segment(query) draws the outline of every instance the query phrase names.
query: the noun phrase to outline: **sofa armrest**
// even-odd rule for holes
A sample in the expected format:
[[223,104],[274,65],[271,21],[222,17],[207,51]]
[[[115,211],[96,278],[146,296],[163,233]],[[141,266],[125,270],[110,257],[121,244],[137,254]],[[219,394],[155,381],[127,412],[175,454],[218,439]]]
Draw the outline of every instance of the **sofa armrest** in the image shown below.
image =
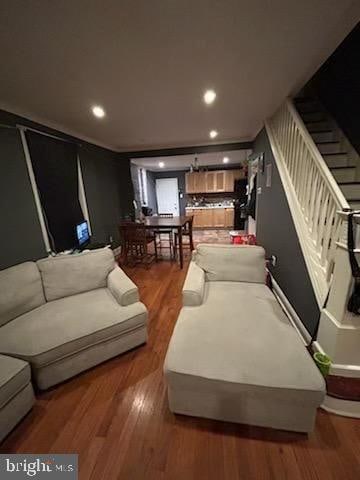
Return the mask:
[[116,268],[109,273],[107,281],[107,285],[109,289],[120,305],[125,306],[135,303],[139,301],[139,294],[137,286],[132,281],[119,267],[114,267]]
[[205,274],[204,270],[197,265],[194,261],[191,261],[189,267],[188,271],[183,288],[182,294],[183,300],[183,306],[198,306],[202,304],[204,295],[205,281]]

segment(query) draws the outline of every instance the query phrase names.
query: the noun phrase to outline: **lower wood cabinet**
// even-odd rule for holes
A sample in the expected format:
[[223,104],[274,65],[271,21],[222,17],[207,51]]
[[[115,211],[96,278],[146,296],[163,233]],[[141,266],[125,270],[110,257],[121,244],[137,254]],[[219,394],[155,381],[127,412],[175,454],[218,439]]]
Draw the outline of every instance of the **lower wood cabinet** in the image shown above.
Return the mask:
[[218,227],[221,228],[225,227],[225,209],[221,208],[222,209],[218,208],[213,210],[213,215],[212,222],[214,227]]
[[197,209],[186,208],[186,215],[193,215],[194,217],[193,227],[206,228],[233,228],[234,222],[234,208],[195,208]]
[[226,208],[225,211],[225,226],[230,228],[234,228],[234,208]]

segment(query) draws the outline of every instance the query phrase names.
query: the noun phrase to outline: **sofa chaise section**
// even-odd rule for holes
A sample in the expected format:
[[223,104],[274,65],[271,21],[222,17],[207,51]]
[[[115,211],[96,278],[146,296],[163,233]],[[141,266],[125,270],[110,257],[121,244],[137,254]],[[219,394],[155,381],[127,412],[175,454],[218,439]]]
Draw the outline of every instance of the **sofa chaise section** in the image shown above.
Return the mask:
[[31,383],[31,373],[29,364],[21,360],[2,355],[0,355],[0,443],[5,437],[28,412],[32,407],[34,403],[34,398],[33,389]]
[[[18,308],[14,299],[13,304],[14,316],[7,310],[6,322],[0,329],[0,352],[25,360],[31,364],[34,381],[40,389],[45,389],[147,341],[147,310],[140,301],[137,287],[115,263],[112,251],[108,249],[101,249],[76,255],[48,258],[29,264],[41,280],[37,285],[39,289],[39,299],[35,308]],[[13,293],[7,297],[15,298],[18,287],[17,279],[12,278]],[[0,272],[0,282],[5,280],[7,270]]]
[[168,386],[169,409],[177,413],[288,430],[307,432],[313,429],[316,412],[324,397],[324,381],[304,346],[271,291],[265,284],[265,268],[264,251],[260,247],[224,246],[210,246],[200,245],[194,254],[184,286],[183,297],[184,306],[179,316],[169,347],[164,367]]

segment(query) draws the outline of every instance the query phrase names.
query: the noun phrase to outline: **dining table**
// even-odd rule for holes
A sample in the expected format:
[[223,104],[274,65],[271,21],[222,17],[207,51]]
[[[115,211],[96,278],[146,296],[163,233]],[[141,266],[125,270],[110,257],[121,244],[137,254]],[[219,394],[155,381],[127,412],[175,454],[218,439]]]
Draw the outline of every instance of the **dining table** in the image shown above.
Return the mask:
[[155,229],[153,230],[162,229],[169,229],[176,230],[178,235],[179,249],[179,256],[180,268],[183,269],[183,229],[189,221],[190,223],[190,234],[189,239],[191,252],[193,249],[193,240],[191,224],[191,216],[182,215],[180,216],[166,217],[152,216],[148,216],[142,221],[147,229]]

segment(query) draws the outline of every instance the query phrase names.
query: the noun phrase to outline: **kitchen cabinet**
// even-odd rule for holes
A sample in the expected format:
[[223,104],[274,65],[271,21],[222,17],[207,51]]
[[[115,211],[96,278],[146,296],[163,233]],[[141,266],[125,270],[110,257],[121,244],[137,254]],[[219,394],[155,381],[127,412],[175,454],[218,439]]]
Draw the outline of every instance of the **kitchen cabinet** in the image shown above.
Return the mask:
[[233,171],[231,170],[225,172],[225,191],[230,192],[234,191],[234,184],[235,180]]
[[218,208],[213,210],[213,217],[212,222],[213,220],[213,227],[218,228],[224,228],[225,226],[225,209],[223,208]]
[[190,172],[185,174],[186,193],[202,193],[206,191],[206,172]]
[[234,170],[218,170],[202,172],[190,172],[186,173],[186,193],[190,194],[199,193],[211,193],[234,192],[234,183],[236,179],[244,178],[244,171],[240,169]]
[[225,171],[216,171],[215,174],[215,191],[218,192],[225,192]]
[[195,175],[195,193],[202,192],[204,192],[206,189],[206,179],[205,172],[196,172]]
[[206,228],[210,228],[213,227],[213,216],[214,210],[210,208],[205,209],[201,210],[201,218],[200,222],[202,227]]
[[196,193],[195,190],[195,177],[194,173],[186,173],[185,176],[185,181],[186,193]]
[[206,172],[206,180],[205,185],[206,189],[204,193],[223,192],[225,192],[225,172],[223,171],[208,171],[210,172]]
[[206,178],[205,185],[205,193],[210,193],[215,192],[215,172],[206,172],[205,175],[205,180]]
[[193,224],[193,228],[233,228],[234,222],[234,208],[227,208],[186,208],[186,215],[192,216],[194,217]]
[[234,208],[226,208],[225,211],[225,227],[230,228],[234,228]]
[[201,211],[200,209],[196,209],[186,208],[185,213],[188,216],[193,216],[193,227],[200,227],[201,225],[199,224],[201,219]]

